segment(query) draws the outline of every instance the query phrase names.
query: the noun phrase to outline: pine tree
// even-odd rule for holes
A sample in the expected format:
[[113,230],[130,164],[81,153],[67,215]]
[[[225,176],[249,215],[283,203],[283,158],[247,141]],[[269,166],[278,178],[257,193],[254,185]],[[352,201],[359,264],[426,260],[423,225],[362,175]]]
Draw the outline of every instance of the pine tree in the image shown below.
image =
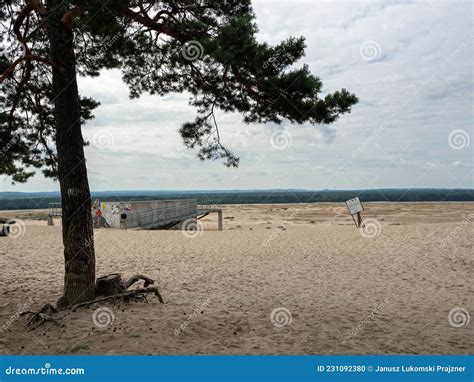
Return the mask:
[[161,95],[187,92],[198,113],[195,120],[183,124],[179,130],[186,147],[197,149],[199,159],[223,159],[225,166],[238,166],[239,160],[221,141],[214,113],[216,109],[240,113],[246,123],[280,123],[284,120],[299,124],[331,124],[341,115],[349,112],[358,99],[344,88],[321,98],[322,82],[304,66],[293,65],[304,56],[305,38],[289,38],[274,47],[256,40],[257,28],[250,0],[237,1],[207,0],[132,0],[3,0],[0,12],[1,29],[0,82],[0,173],[11,177],[14,182],[26,182],[37,170],[59,180],[63,213],[63,235],[65,266],[64,291],[58,305],[65,306],[93,299],[95,295],[95,258],[91,217],[91,203],[81,126],[92,118],[99,103],[78,94],[77,75],[98,77],[103,69],[120,69],[133,99],[144,93]]

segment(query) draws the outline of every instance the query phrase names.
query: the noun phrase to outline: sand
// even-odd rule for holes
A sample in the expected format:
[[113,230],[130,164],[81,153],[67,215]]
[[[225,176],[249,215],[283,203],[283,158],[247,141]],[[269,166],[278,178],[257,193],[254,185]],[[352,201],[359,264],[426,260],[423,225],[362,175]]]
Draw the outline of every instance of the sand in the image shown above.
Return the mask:
[[[57,300],[62,288],[63,263],[60,225],[48,227],[45,222],[27,221],[20,237],[0,238],[0,323],[1,327],[0,352],[6,354],[367,354],[421,353],[426,354],[466,354],[474,352],[474,260],[473,247],[474,203],[419,203],[405,204],[367,203],[364,216],[371,225],[363,236],[354,226],[343,204],[224,206],[225,230],[219,233],[215,215],[204,219],[204,230],[196,237],[187,237],[180,231],[99,230],[96,235],[97,275],[120,272],[126,277],[138,272],[154,277],[166,303],[161,305],[154,297],[148,297],[148,303],[116,304],[97,304],[90,308],[57,314],[64,327],[48,323],[33,331],[25,330],[26,317],[17,315],[19,311],[34,309]],[[2,217],[19,214],[3,212]]]

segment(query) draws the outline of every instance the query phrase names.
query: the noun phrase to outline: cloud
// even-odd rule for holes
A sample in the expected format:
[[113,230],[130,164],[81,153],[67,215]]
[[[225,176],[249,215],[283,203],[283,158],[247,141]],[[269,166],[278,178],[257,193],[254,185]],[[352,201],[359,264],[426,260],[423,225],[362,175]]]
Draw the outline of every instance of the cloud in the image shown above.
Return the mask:
[[[84,128],[84,137],[90,141],[99,131],[106,130],[114,135],[114,144],[102,150],[90,145],[86,150],[93,189],[189,189],[236,188],[314,188],[413,187],[474,187],[472,175],[472,145],[461,150],[452,150],[447,139],[453,130],[465,130],[473,138],[473,85],[472,58],[474,50],[472,5],[470,1],[439,1],[355,0],[339,2],[303,0],[290,1],[256,0],[255,5],[260,40],[275,43],[292,35],[306,37],[307,51],[303,60],[324,83],[325,94],[344,87],[356,93],[360,99],[352,114],[344,116],[332,126],[297,126],[283,124],[293,139],[285,150],[277,150],[271,144],[272,126],[244,125],[240,115],[220,112],[218,118],[223,142],[241,158],[240,169],[228,169],[218,162],[200,162],[195,157],[196,152],[186,150],[177,132],[182,123],[193,119],[196,111],[189,106],[187,95],[146,96],[131,101],[118,71],[106,71],[98,78],[80,78],[79,85],[81,94],[96,97],[102,104],[96,111],[96,118]],[[30,183],[11,188],[8,181],[2,181],[0,190],[50,190],[59,186],[37,175]],[[360,54],[366,42],[374,42],[371,55]]]
[[474,167],[474,163],[473,162],[467,163],[459,161],[455,161],[450,164],[454,167],[468,168],[472,168]]

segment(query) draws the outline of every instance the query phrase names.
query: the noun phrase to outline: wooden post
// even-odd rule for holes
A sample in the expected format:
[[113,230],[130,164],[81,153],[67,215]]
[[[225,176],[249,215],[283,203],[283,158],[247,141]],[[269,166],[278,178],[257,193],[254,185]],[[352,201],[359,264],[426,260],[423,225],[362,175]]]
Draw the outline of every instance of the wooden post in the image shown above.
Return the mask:
[[356,227],[357,228],[359,228],[358,225],[357,221],[355,219],[353,214],[351,214],[351,216]]
[[48,226],[54,226],[54,222],[53,217],[54,216],[48,215],[47,222]]
[[218,230],[221,231],[223,230],[223,214],[221,209],[219,212],[218,210]]

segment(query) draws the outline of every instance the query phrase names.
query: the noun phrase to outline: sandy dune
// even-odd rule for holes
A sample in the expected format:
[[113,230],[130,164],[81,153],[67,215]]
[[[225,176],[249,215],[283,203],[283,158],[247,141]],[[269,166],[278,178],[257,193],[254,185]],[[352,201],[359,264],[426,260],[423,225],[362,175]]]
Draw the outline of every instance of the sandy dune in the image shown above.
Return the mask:
[[[0,352],[10,354],[300,354],[426,353],[463,354],[474,352],[474,253],[473,248],[474,204],[367,204],[365,214],[369,226],[363,235],[355,228],[343,204],[225,206],[225,231],[218,232],[215,216],[204,219],[204,230],[196,237],[188,237],[179,231],[135,231],[101,230],[96,233],[97,274],[120,272],[126,277],[138,272],[146,274],[155,279],[165,300],[163,306],[150,296],[148,303],[94,305],[90,308],[59,314],[64,328],[49,323],[31,332],[25,330],[26,317],[18,317],[18,311],[37,308],[47,302],[56,302],[62,287],[63,259],[59,224],[48,228],[45,222],[26,221],[21,232],[15,232],[12,238],[0,238],[0,327]],[[104,319],[113,318],[109,326]]]

